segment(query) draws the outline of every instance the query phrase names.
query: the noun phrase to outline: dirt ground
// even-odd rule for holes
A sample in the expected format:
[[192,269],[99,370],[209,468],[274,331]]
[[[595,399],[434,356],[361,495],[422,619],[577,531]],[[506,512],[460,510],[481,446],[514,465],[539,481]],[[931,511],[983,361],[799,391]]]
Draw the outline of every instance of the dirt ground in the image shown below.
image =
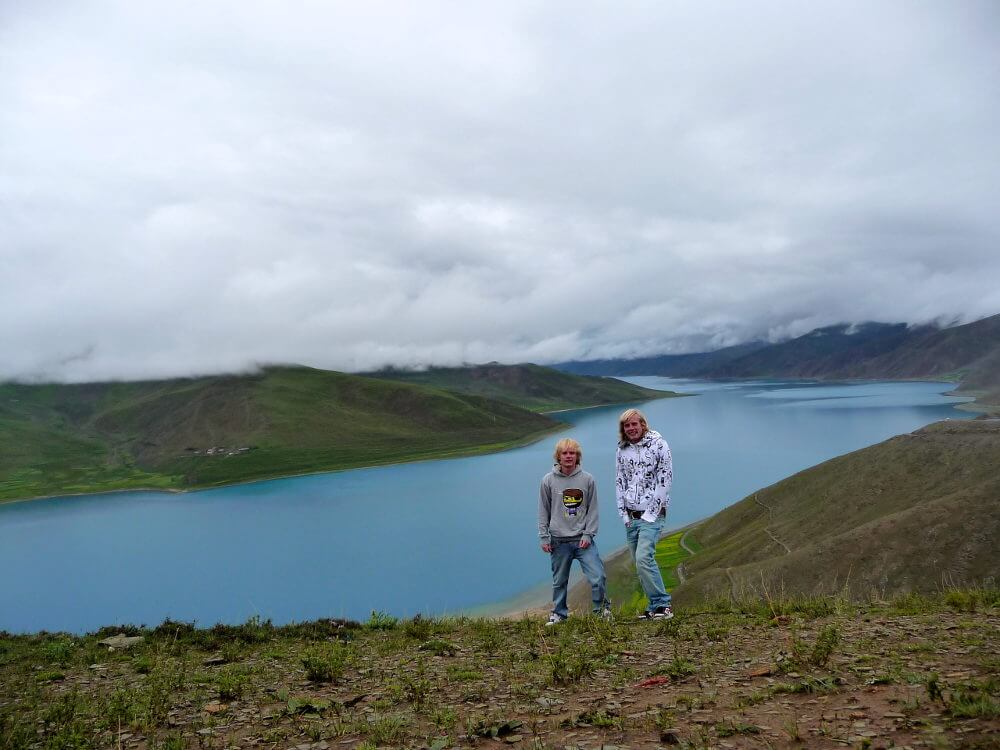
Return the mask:
[[545,627],[543,618],[382,621],[316,636],[266,626],[210,635],[158,629],[130,648],[111,651],[91,639],[62,640],[61,664],[41,664],[53,652],[52,639],[0,641],[0,712],[0,749],[28,747],[205,748],[257,747],[320,750],[361,747],[457,747],[584,748],[619,747],[1000,748],[1000,612],[994,605],[958,612],[942,601],[913,605],[855,607],[833,602],[722,612],[680,612],[672,621],[642,622],[576,616],[556,627]]

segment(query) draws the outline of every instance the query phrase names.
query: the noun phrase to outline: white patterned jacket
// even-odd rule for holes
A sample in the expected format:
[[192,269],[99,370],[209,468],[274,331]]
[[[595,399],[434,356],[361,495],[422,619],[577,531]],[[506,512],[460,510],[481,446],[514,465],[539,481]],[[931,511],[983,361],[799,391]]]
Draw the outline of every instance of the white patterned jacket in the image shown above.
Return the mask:
[[673,477],[671,452],[669,446],[660,434],[653,430],[648,430],[635,444],[625,441],[619,443],[616,458],[616,493],[618,514],[626,524],[630,519],[626,510],[643,510],[642,519],[652,523],[670,505],[670,491]]

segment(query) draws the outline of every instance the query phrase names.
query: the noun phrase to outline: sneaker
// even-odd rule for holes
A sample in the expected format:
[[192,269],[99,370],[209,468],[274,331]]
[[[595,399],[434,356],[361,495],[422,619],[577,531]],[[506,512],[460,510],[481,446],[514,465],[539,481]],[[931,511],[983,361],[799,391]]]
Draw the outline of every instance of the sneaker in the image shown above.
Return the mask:
[[670,605],[653,608],[638,615],[638,619],[643,620],[666,619],[670,619],[674,616]]
[[597,614],[602,620],[609,621],[613,619],[613,614],[610,603],[605,603],[604,607]]
[[562,622],[568,619],[556,613],[552,613],[549,618],[545,625],[547,627],[555,625]]

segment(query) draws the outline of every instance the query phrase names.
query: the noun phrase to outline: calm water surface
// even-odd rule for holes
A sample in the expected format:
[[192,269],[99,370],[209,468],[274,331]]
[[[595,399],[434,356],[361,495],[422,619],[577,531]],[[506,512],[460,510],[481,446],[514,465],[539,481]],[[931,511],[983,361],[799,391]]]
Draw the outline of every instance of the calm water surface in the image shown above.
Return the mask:
[[[16,632],[41,630],[91,631],[114,623],[157,624],[167,617],[209,625],[257,616],[280,623],[332,616],[366,620],[373,609],[401,616],[452,613],[507,599],[549,580],[547,559],[536,543],[537,484],[551,463],[552,444],[565,433],[582,442],[585,467],[597,477],[603,523],[597,541],[604,556],[624,544],[624,530],[615,515],[613,485],[618,406],[560,413],[568,425],[564,432],[530,446],[498,454],[285,479],[183,494],[140,492],[49,499],[0,506],[0,630]],[[630,378],[640,384],[699,395],[648,402],[641,408],[671,445],[676,471],[669,522],[674,528],[705,517],[758,489],[814,464],[944,418],[961,419],[971,415],[953,408],[962,400],[942,395],[953,386],[940,383],[882,383],[839,385],[780,382],[728,383]]]

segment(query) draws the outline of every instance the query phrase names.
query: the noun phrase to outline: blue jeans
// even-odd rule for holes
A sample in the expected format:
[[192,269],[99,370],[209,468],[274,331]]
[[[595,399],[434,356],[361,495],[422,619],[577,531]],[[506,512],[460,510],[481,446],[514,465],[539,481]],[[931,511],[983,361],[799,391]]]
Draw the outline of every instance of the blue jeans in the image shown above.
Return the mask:
[[666,523],[665,516],[660,516],[653,522],[648,522],[642,519],[632,519],[626,529],[627,542],[635,565],[640,584],[649,601],[649,610],[659,607],[670,606],[671,598],[665,589],[661,573],[655,558],[656,544]]
[[567,588],[571,565],[574,559],[578,560],[583,573],[590,584],[592,593],[593,611],[597,613],[601,612],[606,602],[606,579],[604,566],[596,546],[596,542],[592,542],[587,548],[579,548],[579,540],[560,541],[552,537],[551,563],[553,579],[553,612],[563,618],[568,617],[567,598]]

